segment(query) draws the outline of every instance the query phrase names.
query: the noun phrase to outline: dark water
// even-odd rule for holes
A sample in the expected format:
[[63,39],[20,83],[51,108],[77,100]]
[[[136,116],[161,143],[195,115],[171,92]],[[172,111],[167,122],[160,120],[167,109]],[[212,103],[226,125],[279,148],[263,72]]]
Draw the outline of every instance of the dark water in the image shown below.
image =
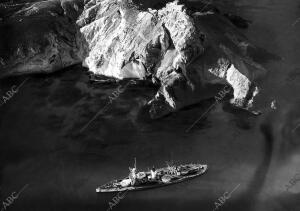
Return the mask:
[[[184,132],[195,120],[205,112],[213,101],[208,101],[185,109],[180,112],[156,121],[148,119],[147,113],[140,108],[155,94],[156,88],[147,84],[129,85],[125,91],[80,134],[80,130],[108,103],[108,98],[121,84],[97,85],[89,83],[87,75],[80,67],[76,66],[58,74],[29,77],[17,93],[0,108],[0,201],[29,184],[7,210],[106,210],[114,194],[95,194],[95,187],[128,174],[128,166],[133,164],[133,157],[137,158],[139,170],[154,166],[164,166],[166,160],[182,163],[196,162],[209,164],[209,169],[207,174],[188,182],[159,189],[129,193],[113,210],[213,210],[217,201],[223,194],[237,188],[219,210],[230,210],[294,211],[299,210],[300,182],[295,184],[287,191],[286,186],[293,177],[300,172],[300,113],[299,108],[300,56],[300,3],[295,0],[229,0],[216,2],[224,10],[233,12],[253,22],[248,30],[243,31],[254,43],[283,58],[283,61],[274,61],[263,64],[269,71],[268,75],[260,84],[263,89],[257,101],[264,114],[256,118],[245,112],[231,109],[226,103],[217,105],[188,133]],[[21,84],[26,78],[11,78],[0,82],[1,96],[13,86]],[[270,104],[275,99],[277,103],[277,110],[272,110]],[[123,88],[128,82],[121,82]]]

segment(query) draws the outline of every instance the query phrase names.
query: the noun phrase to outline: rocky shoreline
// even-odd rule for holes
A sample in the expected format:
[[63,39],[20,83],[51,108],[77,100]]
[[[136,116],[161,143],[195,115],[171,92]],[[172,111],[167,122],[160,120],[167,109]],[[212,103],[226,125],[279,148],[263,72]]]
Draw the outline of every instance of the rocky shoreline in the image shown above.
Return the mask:
[[259,92],[256,82],[260,77],[266,74],[266,70],[252,59],[250,55],[258,49],[245,38],[232,23],[237,17],[223,15],[216,9],[205,4],[198,7],[189,3],[183,4],[177,1],[168,3],[158,8],[147,9],[131,1],[91,0],[52,0],[14,4],[4,3],[0,5],[0,34],[3,38],[0,42],[0,77],[38,73],[50,73],[75,64],[81,63],[96,75],[102,75],[118,79],[133,78],[139,80],[149,80],[160,86],[156,94],[148,104],[152,118],[158,118],[187,106],[215,96],[218,91],[214,88],[223,85],[230,85],[232,89],[232,96],[231,103],[236,106],[247,109],[251,109],[255,97]]

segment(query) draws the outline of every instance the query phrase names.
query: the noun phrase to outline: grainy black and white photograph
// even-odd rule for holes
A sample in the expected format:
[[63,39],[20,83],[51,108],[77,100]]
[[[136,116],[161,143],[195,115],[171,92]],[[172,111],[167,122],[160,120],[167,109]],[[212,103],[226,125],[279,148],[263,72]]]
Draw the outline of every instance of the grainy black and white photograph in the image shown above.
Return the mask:
[[300,0],[0,0],[0,211],[300,211],[300,16]]

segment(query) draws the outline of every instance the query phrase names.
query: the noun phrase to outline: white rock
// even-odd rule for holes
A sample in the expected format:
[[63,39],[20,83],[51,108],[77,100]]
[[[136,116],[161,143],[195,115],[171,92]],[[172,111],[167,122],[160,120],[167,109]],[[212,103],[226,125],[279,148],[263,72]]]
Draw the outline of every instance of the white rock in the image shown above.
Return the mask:
[[163,9],[143,11],[129,1],[119,1],[101,0],[99,1],[90,1],[85,5],[85,9],[77,22],[85,40],[85,47],[84,63],[92,72],[121,79],[128,78],[135,78],[144,79],[146,75],[151,75],[159,80],[161,87],[155,97],[150,101],[152,118],[159,117],[188,105],[195,103],[206,98],[212,97],[217,93],[210,93],[210,89],[204,94],[207,84],[213,84],[217,83],[230,84],[233,88],[234,97],[231,101],[234,105],[245,108],[250,108],[259,89],[251,82],[265,70],[247,56],[247,48],[252,45],[241,35],[221,16],[210,11],[192,13],[184,6],[175,1],[167,4]]

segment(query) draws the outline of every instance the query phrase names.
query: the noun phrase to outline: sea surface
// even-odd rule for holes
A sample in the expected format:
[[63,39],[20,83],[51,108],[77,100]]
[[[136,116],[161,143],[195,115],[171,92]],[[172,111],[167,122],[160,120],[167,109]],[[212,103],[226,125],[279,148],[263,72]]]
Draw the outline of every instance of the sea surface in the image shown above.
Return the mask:
[[[227,211],[295,211],[300,210],[300,60],[300,2],[296,0],[217,0],[213,2],[223,11],[231,12],[252,21],[249,28],[241,31],[255,44],[281,58],[277,60],[267,61],[261,56],[261,60],[269,72],[259,85],[262,89],[256,103],[262,112],[261,116],[254,116],[244,111],[233,109],[225,102],[217,105],[207,112],[208,108],[213,104],[213,100],[205,101],[158,120],[150,120],[143,106],[149,101],[156,92],[157,87],[145,83],[129,84],[127,80],[117,84],[91,84],[86,70],[77,65],[55,74],[13,78],[0,80],[0,92],[2,96],[10,90],[10,97],[0,108],[0,207],[12,195],[20,194],[4,210],[46,211],[51,210],[60,211],[107,210],[115,194],[96,194],[95,190],[98,186],[115,179],[127,176],[129,166],[133,166],[136,157],[138,170],[146,170],[153,166],[158,167],[165,166],[166,162],[178,164],[187,163],[199,163],[208,164],[209,168],[206,174],[190,181],[162,188],[136,192],[129,192],[112,210],[152,210],[190,210],[213,211],[219,205],[218,210]],[[187,133],[184,131],[205,113],[204,117]],[[219,203],[219,198],[231,192],[223,204]],[[111,97],[116,90],[123,90],[117,96]],[[14,92],[19,85],[19,92]]]

